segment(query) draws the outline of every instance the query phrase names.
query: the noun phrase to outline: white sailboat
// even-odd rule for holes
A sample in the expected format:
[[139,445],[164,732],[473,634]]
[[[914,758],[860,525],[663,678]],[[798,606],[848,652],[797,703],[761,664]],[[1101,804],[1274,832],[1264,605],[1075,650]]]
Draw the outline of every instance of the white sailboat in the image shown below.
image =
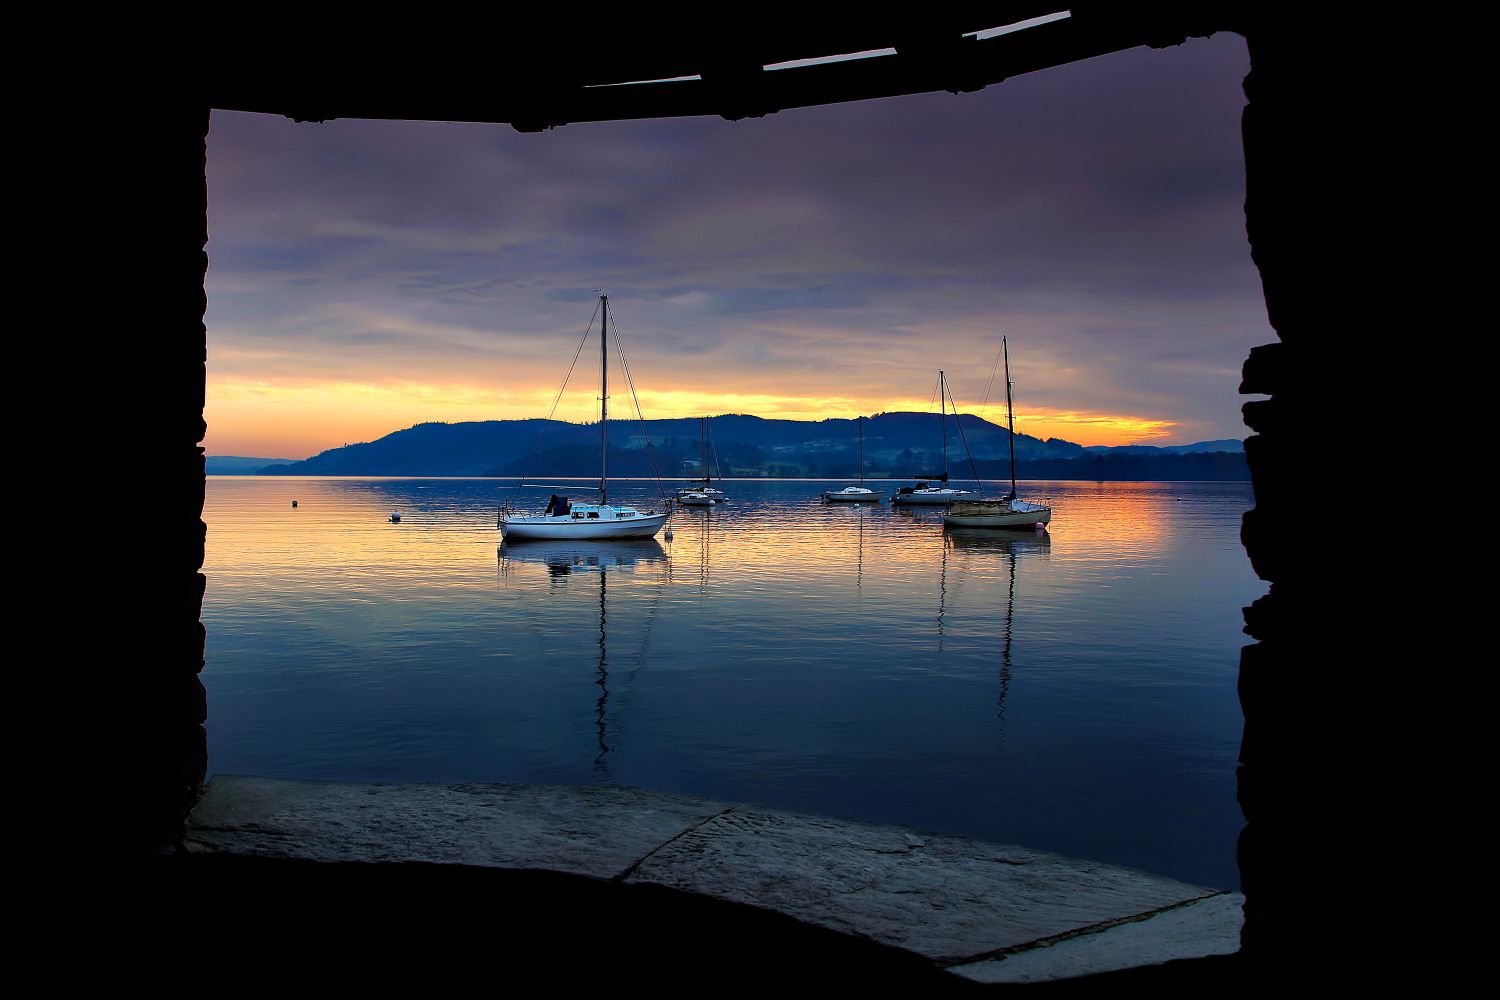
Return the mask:
[[856,419],[859,430],[859,464],[860,472],[858,485],[849,485],[840,490],[825,491],[822,495],[825,501],[846,502],[880,502],[883,495],[864,486],[864,469],[862,423],[864,419],[862,415]]
[[1002,336],[1002,347],[1005,363],[1008,426],[1010,442],[1011,489],[1008,495],[999,499],[986,499],[955,503],[944,515],[945,526],[964,528],[998,528],[1021,529],[1030,528],[1044,530],[1053,515],[1050,506],[1018,499],[1015,471],[1014,426],[1012,391],[1013,386],[1008,365],[1008,344]]
[[690,506],[711,506],[728,500],[725,492],[712,486],[712,481],[708,459],[709,450],[708,437],[708,417],[701,418],[700,439],[700,478],[694,481],[697,485],[682,488],[677,491],[677,496],[680,503]]
[[[605,539],[654,537],[666,522],[670,512],[657,512],[608,502],[608,296],[601,292],[599,301],[601,353],[600,396],[600,472],[597,503],[572,503],[565,494],[554,493],[541,515],[513,512],[507,502],[497,518],[503,540],[520,539]],[[565,491],[571,487],[549,487]]]
[[945,373],[939,370],[939,395],[943,450],[943,470],[942,475],[914,476],[923,483],[912,487],[903,487],[891,498],[894,505],[946,505],[974,497],[970,491],[955,489],[948,486],[949,477],[946,423],[946,407],[947,395]]

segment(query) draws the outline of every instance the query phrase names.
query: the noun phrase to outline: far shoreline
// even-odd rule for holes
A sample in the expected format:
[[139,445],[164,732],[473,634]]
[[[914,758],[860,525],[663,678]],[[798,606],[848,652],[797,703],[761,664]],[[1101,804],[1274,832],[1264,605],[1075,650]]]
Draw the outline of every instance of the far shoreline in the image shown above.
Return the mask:
[[[514,477],[430,475],[341,475],[319,474],[261,476],[254,473],[238,474],[207,474],[206,480],[307,481],[316,480],[379,481],[491,481],[507,484]],[[1060,483],[1238,483],[1251,484],[1251,479],[1152,479],[1034,478],[1018,477],[1016,482],[1043,483],[1053,482]],[[767,482],[793,482],[816,483],[845,482],[851,477],[714,477],[716,482],[758,483]],[[541,474],[533,478],[544,478],[566,483],[596,483],[599,477],[553,476]],[[636,482],[649,483],[659,481],[654,477],[610,477],[610,482]],[[902,483],[917,481],[912,477],[882,477],[879,482]],[[697,477],[661,477],[660,482],[697,482]],[[977,480],[950,477],[952,483],[973,483]],[[977,481],[983,483],[1000,483],[998,479],[988,478]],[[508,488],[545,488],[527,485]]]

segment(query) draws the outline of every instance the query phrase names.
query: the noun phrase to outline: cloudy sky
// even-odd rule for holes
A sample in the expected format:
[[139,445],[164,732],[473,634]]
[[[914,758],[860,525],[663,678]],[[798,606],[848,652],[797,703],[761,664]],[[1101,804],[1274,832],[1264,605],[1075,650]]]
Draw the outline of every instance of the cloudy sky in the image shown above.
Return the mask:
[[[1247,59],[1242,39],[1224,35],[1161,51],[1140,49],[1014,79],[972,95],[937,94],[788,112],[736,123],[707,119],[577,125],[525,136],[505,126],[354,121],[301,125],[277,117],[215,112],[209,140],[209,453],[297,458],[421,422],[545,416],[592,311],[597,288],[608,289],[647,417],[739,412],[813,419],[929,406],[937,367],[946,368],[963,409],[978,413],[1003,332],[1010,337],[1020,431],[1090,444],[1175,443],[1243,435],[1234,388],[1247,349],[1272,339],[1244,231],[1239,118]],[[576,378],[557,415],[585,420],[597,407],[590,369]]]

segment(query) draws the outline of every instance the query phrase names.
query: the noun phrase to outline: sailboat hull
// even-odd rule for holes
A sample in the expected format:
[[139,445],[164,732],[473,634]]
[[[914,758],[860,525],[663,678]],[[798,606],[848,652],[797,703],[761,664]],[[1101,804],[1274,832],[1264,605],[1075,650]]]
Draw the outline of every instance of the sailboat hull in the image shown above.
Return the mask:
[[668,515],[662,514],[645,514],[620,520],[586,520],[541,516],[520,516],[501,518],[502,539],[610,539],[655,537],[665,523]]
[[880,493],[872,492],[857,494],[848,494],[838,491],[829,491],[822,494],[824,500],[832,502],[871,503],[881,502],[884,498]]
[[1024,529],[1051,523],[1051,508],[1039,505],[1026,505],[1037,509],[1025,510],[1013,510],[1008,505],[972,502],[956,504],[944,516],[945,525],[956,527],[979,528]]

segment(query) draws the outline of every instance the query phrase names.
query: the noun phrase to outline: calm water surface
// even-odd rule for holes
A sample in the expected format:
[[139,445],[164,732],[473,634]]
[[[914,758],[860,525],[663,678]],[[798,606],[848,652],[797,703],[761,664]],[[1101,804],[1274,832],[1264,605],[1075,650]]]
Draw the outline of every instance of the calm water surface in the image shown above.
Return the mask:
[[[1022,495],[1053,498],[1052,533],[944,532],[940,513],[816,502],[824,482],[730,482],[732,503],[719,509],[682,509],[671,519],[674,541],[497,544],[495,480],[212,477],[207,486],[209,759],[213,771],[334,780],[608,782],[919,827],[1122,863],[1214,886],[1236,887],[1234,770],[1241,725],[1235,690],[1242,607],[1263,592],[1238,542],[1239,516],[1253,503],[1248,483],[1035,483]],[[651,483],[619,483],[611,499],[649,499]]]

